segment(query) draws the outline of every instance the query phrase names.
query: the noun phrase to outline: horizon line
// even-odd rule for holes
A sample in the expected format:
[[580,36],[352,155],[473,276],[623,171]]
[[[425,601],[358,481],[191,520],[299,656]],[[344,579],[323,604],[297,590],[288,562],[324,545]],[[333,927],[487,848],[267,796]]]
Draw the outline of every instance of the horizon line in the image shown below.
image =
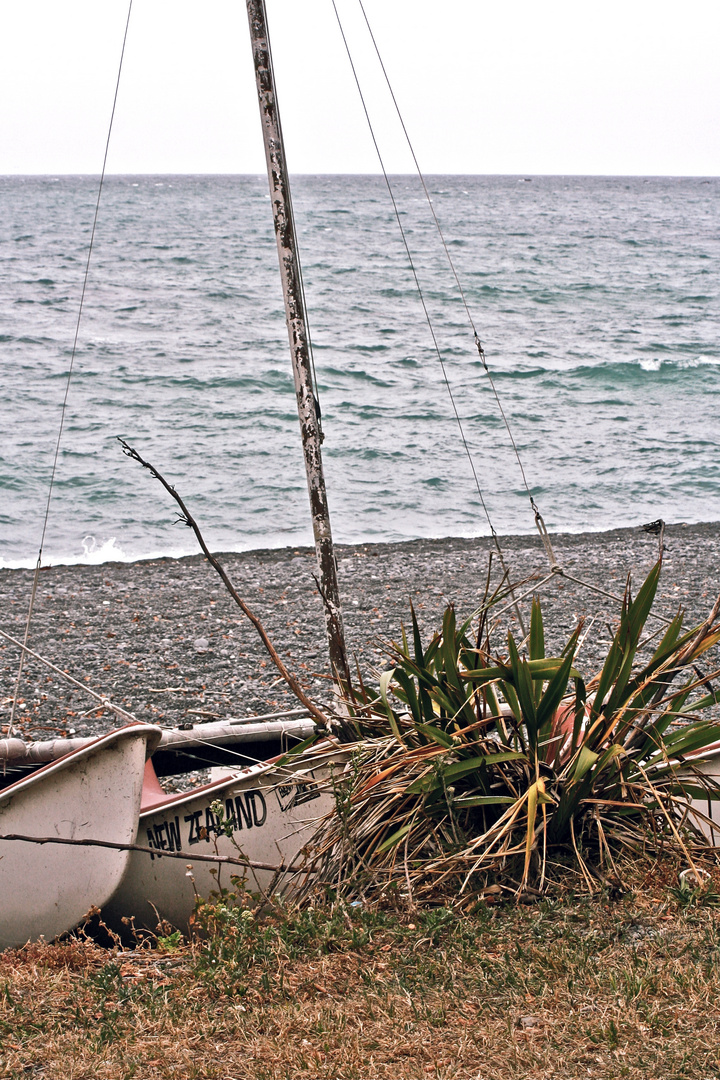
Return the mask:
[[[422,172],[424,177],[493,177],[530,179],[541,178],[602,178],[625,179],[688,179],[707,180],[720,179],[720,173],[655,173],[651,172],[627,173],[603,172],[597,173],[564,171],[556,172],[503,172],[499,171],[479,172],[455,171],[436,172],[431,170]],[[218,171],[198,171],[194,170],[166,171],[106,171],[105,178],[173,176],[178,177],[212,177],[216,176],[266,178],[266,172]],[[1,178],[24,177],[81,177],[96,178],[100,176],[100,171],[57,171],[15,171],[0,173]],[[315,172],[298,171],[290,173],[294,177],[376,177],[382,179],[382,171],[359,171]],[[418,175],[416,171],[402,172],[388,172],[388,176],[403,177],[414,177]]]

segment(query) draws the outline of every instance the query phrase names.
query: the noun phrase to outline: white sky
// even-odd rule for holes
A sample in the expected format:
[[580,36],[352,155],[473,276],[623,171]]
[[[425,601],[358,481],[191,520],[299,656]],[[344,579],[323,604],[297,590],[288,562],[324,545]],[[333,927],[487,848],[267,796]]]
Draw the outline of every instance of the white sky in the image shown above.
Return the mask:
[[[452,0],[364,0],[422,166],[426,172],[720,175],[720,3],[708,0]],[[264,165],[244,0],[135,0],[109,162],[109,172],[263,172]],[[101,166],[128,0],[0,0],[0,173],[97,173]],[[280,102],[291,171],[310,173],[377,171],[377,164],[329,0],[267,0]],[[363,31],[356,0],[337,0],[358,57],[390,171],[411,171]]]

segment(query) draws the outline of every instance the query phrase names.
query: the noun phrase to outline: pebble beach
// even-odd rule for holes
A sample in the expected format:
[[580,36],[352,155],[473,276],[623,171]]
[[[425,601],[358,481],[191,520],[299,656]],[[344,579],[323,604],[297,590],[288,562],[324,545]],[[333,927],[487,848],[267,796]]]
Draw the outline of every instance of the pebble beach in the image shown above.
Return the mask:
[[[133,712],[137,719],[170,727],[266,713],[296,707],[251,624],[244,617],[203,555],[174,560],[55,566],[41,570],[28,646],[82,683]],[[338,569],[348,647],[366,678],[386,663],[383,643],[397,638],[414,604],[425,636],[440,626],[444,606],[453,602],[461,619],[476,610],[485,592],[492,539],[445,539],[337,547]],[[621,596],[629,574],[636,589],[658,557],[658,539],[638,528],[552,537],[555,555],[566,576],[557,575],[541,588],[548,651],[561,648],[581,617],[588,628],[579,664],[588,673],[597,669],[607,649],[619,604],[587,586]],[[321,701],[328,699],[328,672],[322,604],[314,581],[315,553],[306,547],[233,553],[220,556],[242,598],[261,619],[275,647],[311,694]],[[682,606],[688,627],[704,619],[720,590],[720,523],[667,526],[663,570],[655,610],[670,617]],[[28,657],[20,684],[14,731],[29,740],[100,733],[118,725],[112,713],[98,709],[92,698],[36,659]],[[510,535],[499,540],[513,581],[524,594],[549,574],[548,559],[538,537]],[[16,638],[23,637],[33,571],[3,568],[0,572],[1,629]],[[0,638],[1,724],[6,734],[18,667],[19,648]],[[508,626],[521,637],[513,611],[501,615],[495,644],[501,649]],[[501,576],[497,556],[493,558],[490,578],[497,583]],[[529,614],[530,596],[520,608]]]

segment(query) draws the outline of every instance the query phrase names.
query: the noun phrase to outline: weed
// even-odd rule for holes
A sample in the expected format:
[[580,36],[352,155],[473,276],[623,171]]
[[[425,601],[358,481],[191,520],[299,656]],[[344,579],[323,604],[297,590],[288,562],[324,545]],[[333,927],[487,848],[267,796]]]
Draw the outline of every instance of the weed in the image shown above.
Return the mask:
[[180,948],[184,941],[183,935],[180,931],[176,930],[165,936],[159,936],[157,939],[157,948],[162,952],[173,952]]

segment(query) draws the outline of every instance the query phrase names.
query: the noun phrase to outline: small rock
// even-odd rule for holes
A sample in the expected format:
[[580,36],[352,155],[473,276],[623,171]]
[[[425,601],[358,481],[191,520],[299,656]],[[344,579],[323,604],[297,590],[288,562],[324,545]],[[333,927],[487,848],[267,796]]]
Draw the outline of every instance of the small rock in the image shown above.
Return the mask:
[[197,651],[202,652],[206,651],[209,647],[209,639],[202,637],[198,637],[194,642],[194,647]]

